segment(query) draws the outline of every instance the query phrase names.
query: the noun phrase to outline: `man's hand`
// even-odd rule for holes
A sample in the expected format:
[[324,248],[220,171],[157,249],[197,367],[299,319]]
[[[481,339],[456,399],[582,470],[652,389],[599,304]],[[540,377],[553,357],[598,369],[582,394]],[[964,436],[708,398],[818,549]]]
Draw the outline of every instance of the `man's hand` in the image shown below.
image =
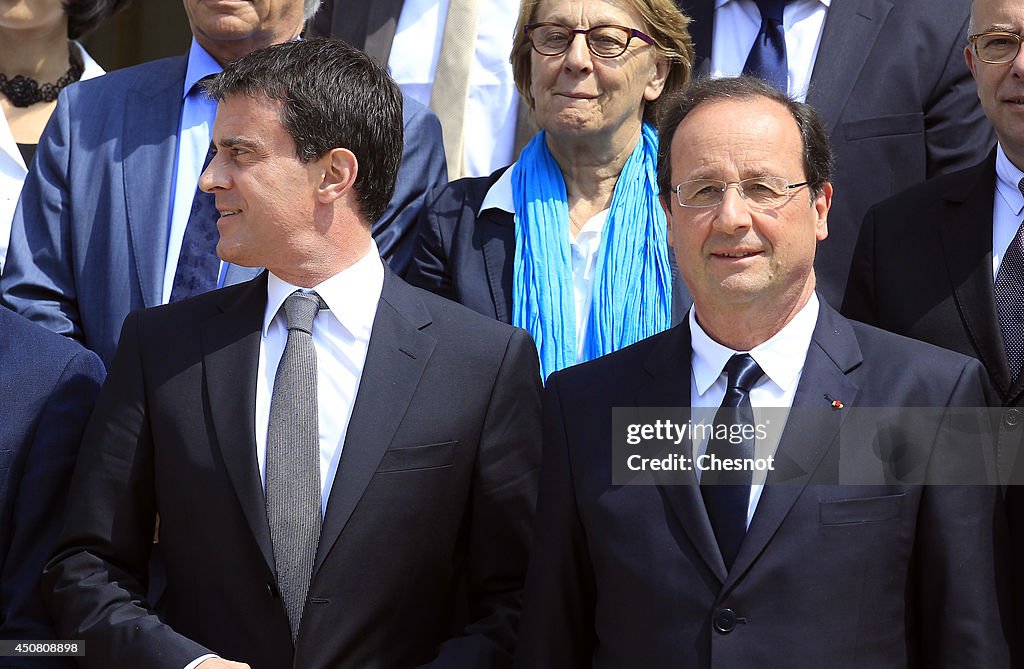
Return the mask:
[[218,658],[209,658],[197,665],[197,669],[251,669],[249,665],[245,663],[235,662]]

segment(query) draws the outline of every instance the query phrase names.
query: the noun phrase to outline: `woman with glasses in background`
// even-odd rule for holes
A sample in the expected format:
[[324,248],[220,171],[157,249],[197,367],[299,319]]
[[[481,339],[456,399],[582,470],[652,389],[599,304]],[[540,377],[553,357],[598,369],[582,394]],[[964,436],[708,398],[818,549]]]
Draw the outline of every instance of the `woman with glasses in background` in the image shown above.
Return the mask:
[[668,328],[672,321],[674,291],[677,315],[686,311],[685,289],[673,271],[656,181],[657,137],[653,124],[661,94],[687,85],[694,56],[685,18],[672,0],[525,0],[520,8],[511,60],[516,85],[532,110],[541,131],[523,150],[516,163],[487,177],[457,180],[436,193],[421,219],[418,249],[407,278],[411,282],[530,332],[539,348],[543,378],[561,368],[606,354]]
[[22,187],[41,135],[56,105],[57,96],[63,88],[77,81],[103,75],[104,71],[76,40],[128,5],[131,0],[16,0],[0,3],[0,106],[4,114],[0,117],[0,269],[2,269],[8,246],[13,215]]

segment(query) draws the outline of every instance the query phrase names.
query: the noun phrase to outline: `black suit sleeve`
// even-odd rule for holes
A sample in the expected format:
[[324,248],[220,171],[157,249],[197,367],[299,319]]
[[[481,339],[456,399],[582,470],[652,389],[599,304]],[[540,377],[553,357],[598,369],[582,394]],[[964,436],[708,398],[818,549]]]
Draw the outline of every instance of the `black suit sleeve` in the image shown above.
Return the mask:
[[585,531],[577,509],[569,446],[559,392],[558,373],[549,378],[543,404],[543,457],[534,546],[530,559],[519,644],[516,655],[516,667],[522,669],[566,669],[590,667],[594,644],[595,579],[588,552]]
[[447,174],[440,122],[431,110],[406,96],[403,100],[404,144],[393,197],[383,215],[371,228],[380,253],[393,271],[401,277],[411,264],[416,242],[417,221],[429,193],[447,183]]
[[[68,483],[71,477],[82,436],[104,376],[104,368],[96,355],[83,349],[70,358],[53,387],[45,390],[49,395],[35,423],[36,427],[25,446],[27,453],[20,480],[15,482],[11,537],[6,555],[0,556],[0,639],[43,640],[56,638],[39,593],[42,568],[52,552],[64,515]],[[0,666],[15,668],[73,667],[72,660],[60,658],[9,658],[0,658]]]
[[540,462],[540,398],[541,386],[538,357],[531,338],[524,331],[516,330],[511,338],[493,386],[481,433],[468,518],[469,532],[467,624],[460,635],[444,643],[437,658],[427,666],[433,669],[494,668],[510,666],[516,642],[522,594],[532,533]]
[[444,188],[440,192],[432,193],[421,213],[418,223],[418,233],[415,251],[405,278],[409,283],[432,292],[448,299],[458,300],[453,290],[450,264],[449,260],[451,241],[450,237],[446,240],[438,207],[439,202],[444,199]]
[[119,346],[84,439],[70,489],[67,519],[54,556],[44,571],[44,597],[62,638],[85,640],[87,651],[81,667],[131,666],[152,669],[179,669],[210,651],[175,632],[158,618],[147,599],[147,570],[152,544],[157,507],[154,480],[154,455],[138,326],[139,313],[132,313],[123,325]]
[[[874,268],[875,255],[875,206],[866,213],[855,249],[841,311],[843,315],[850,319],[878,326],[877,305],[875,295]],[[891,290],[899,290],[894,285]]]
[[[940,485],[925,486],[921,497],[915,553],[918,579],[922,666],[938,669],[969,667],[1009,667],[1008,643],[1011,615],[1009,611],[1009,541],[1005,513],[998,485]],[[981,407],[985,399],[985,374],[980,364],[972,359],[963,369],[948,401],[949,407]],[[929,466],[929,477],[949,481],[944,471],[968,471],[976,466],[976,443],[963,448],[961,456],[940,442]]]

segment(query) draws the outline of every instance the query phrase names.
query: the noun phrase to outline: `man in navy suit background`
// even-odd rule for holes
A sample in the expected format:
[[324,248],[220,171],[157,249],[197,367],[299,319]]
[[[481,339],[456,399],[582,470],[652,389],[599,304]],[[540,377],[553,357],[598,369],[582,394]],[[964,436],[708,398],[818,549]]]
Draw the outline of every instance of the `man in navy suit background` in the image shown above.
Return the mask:
[[[52,552],[63,521],[66,495],[81,438],[105,373],[98,357],[76,343],[31,323],[7,309],[0,307],[0,416],[4,427],[0,431],[0,640],[53,640],[54,630],[43,607],[40,589],[41,570]],[[70,659],[33,657],[0,657],[2,667],[35,669],[74,667]]]
[[[544,449],[537,525],[528,574],[517,664],[525,669],[644,667],[815,669],[822,667],[911,668],[1007,667],[1006,529],[996,485],[919,485],[917,480],[860,476],[847,485],[835,485],[847,459],[872,458],[886,434],[842,429],[861,407],[915,407],[948,415],[947,407],[984,407],[986,378],[978,361],[844,319],[816,294],[813,264],[817,243],[826,237],[832,193],[828,139],[818,114],[755,78],[702,80],[667,105],[660,129],[659,185],[679,266],[695,306],[681,325],[610,355],[551,375],[544,395]],[[719,408],[756,413],[777,407],[789,410],[781,435],[740,441],[770,466],[766,478],[734,479],[715,486],[713,471],[680,471],[681,478],[643,471],[630,486],[614,480],[613,407],[679,407],[686,412]],[[945,448],[944,434],[911,419],[892,453],[914,453],[929,472],[973,473],[958,482],[994,482],[988,449]],[[692,458],[720,455],[725,443],[692,438]]]
[[[50,330],[76,338],[110,364],[124,317],[132,310],[154,306],[215,287],[253,278],[255,271],[216,260],[216,215],[209,197],[197,192],[196,184],[207,154],[216,106],[201,90],[201,80],[252,50],[300,37],[305,20],[316,11],[320,0],[255,0],[251,2],[213,3],[203,0],[182,0],[194,35],[188,56],[165,59],[121,70],[63,92],[42,140],[16,212],[8,261],[0,281],[0,301]],[[440,125],[429,109],[408,100],[402,110],[406,143],[394,197],[372,229],[382,254],[400,273],[411,256],[415,220],[428,189],[446,181]],[[198,288],[186,282],[181,292],[174,287],[180,271],[207,262]],[[202,224],[193,245],[187,229],[192,221]]]

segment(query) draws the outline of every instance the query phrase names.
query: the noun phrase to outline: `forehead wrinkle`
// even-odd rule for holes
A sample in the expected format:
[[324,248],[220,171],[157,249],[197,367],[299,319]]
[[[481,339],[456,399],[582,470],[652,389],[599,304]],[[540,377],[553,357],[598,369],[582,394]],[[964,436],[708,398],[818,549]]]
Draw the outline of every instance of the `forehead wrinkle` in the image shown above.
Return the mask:
[[[591,27],[599,25],[624,25],[628,27],[643,27],[642,23],[629,8],[623,6],[617,2],[605,0],[599,3],[602,7],[585,7],[585,2],[569,3],[559,3],[554,7],[544,6],[550,4],[545,2],[540,9],[547,10],[546,14],[538,11],[535,22],[549,22],[560,23],[569,27]],[[609,8],[618,10],[618,14],[607,13]]]

